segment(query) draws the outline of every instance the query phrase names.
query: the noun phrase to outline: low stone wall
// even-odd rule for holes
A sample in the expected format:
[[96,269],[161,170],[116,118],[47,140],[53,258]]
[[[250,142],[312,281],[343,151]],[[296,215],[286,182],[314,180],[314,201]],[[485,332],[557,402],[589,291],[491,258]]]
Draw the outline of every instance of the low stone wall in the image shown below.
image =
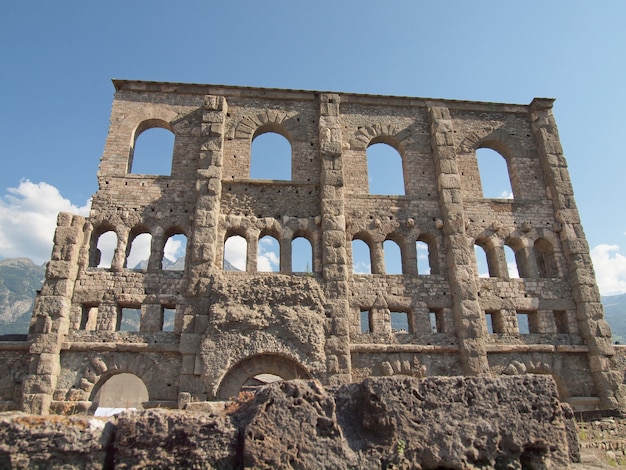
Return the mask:
[[227,469],[245,467],[264,469],[285,468],[433,468],[568,468],[570,459],[577,456],[578,445],[573,427],[572,414],[559,403],[554,382],[547,376],[526,375],[488,378],[464,377],[437,377],[418,379],[402,376],[366,379],[361,383],[326,390],[316,381],[284,381],[264,386],[254,392],[242,392],[236,401],[192,405],[189,410],[155,410],[125,413],[114,418],[39,416],[16,414],[0,416],[0,468],[50,468],[51,463],[58,468],[204,468]]

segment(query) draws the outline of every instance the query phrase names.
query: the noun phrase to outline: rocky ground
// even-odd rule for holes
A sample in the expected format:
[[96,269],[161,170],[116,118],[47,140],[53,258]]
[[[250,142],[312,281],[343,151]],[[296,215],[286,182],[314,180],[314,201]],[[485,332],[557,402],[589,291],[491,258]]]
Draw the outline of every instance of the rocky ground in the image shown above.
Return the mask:
[[577,423],[578,433],[581,451],[581,463],[574,468],[609,468],[622,467],[626,468],[626,417],[610,417],[592,421],[584,422],[580,421]]

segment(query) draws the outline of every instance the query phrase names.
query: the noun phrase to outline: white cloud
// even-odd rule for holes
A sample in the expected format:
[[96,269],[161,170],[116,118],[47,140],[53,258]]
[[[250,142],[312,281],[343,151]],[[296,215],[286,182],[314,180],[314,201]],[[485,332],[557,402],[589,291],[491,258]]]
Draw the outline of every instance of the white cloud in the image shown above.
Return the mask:
[[498,198],[503,199],[513,199],[514,197],[512,191],[508,190],[504,190],[499,194]]
[[614,295],[626,293],[626,256],[619,253],[620,247],[617,245],[599,244],[591,250],[591,257],[594,265],[598,286],[602,295]]
[[277,241],[270,237],[265,237],[260,240],[257,266],[257,270],[263,272],[274,272],[279,271],[279,267],[280,261],[278,251],[279,250]]
[[0,256],[9,258],[14,257],[28,257],[38,264],[49,260],[52,248],[54,232],[58,213],[62,211],[85,216],[89,214],[90,200],[84,206],[78,207],[61,195],[57,188],[44,182],[34,183],[28,180],[22,180],[17,188],[7,188],[7,194],[0,201]]
[[174,235],[168,239],[164,247],[164,257],[173,262],[177,261],[180,257],[185,255],[186,245],[186,239],[184,235]]

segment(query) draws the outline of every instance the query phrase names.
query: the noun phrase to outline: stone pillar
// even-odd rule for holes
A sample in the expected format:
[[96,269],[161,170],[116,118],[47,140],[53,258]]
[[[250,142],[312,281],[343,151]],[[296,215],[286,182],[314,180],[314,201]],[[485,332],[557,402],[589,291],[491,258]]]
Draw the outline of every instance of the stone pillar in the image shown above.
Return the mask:
[[478,299],[478,291],[473,265],[474,252],[468,241],[465,231],[465,219],[462,201],[461,182],[457,165],[454,141],[453,123],[448,109],[443,107],[430,107],[429,112],[432,150],[437,177],[439,200],[444,222],[443,233],[454,314],[456,332],[459,342],[461,359],[464,375],[474,375],[485,374],[489,369],[484,338],[486,333],[484,320]]
[[555,212],[556,219],[561,225],[560,238],[567,265],[569,282],[577,308],[577,319],[580,332],[590,350],[588,355],[590,367],[601,403],[601,408],[608,409],[626,406],[626,398],[620,391],[621,378],[619,372],[611,370],[610,357],[614,355],[610,328],[604,319],[603,308],[596,282],[588,246],[574,199],[573,190],[552,111],[553,99],[534,99],[530,106],[533,131],[538,145],[539,155],[546,180],[547,191],[551,198]]
[[346,245],[345,221],[343,198],[342,139],[339,111],[340,97],[335,94],[320,94],[320,105],[319,135],[321,158],[321,189],[322,269],[327,299],[326,310],[330,333],[326,340],[325,350],[327,361],[327,384],[334,385],[351,382],[351,359],[349,345],[349,307],[347,295],[348,289],[348,261]]
[[50,407],[60,371],[60,353],[62,344],[69,329],[70,322],[71,302],[79,265],[79,256],[84,240],[86,218],[66,213],[60,213],[57,219],[57,228],[55,232],[52,256],[46,270],[46,279],[41,291],[36,300],[33,317],[35,321],[31,326],[30,336],[31,344],[29,352],[29,371],[23,383],[23,410],[29,413],[45,415],[49,413]]
[[182,366],[179,391],[197,394],[203,389],[200,378],[201,370],[198,366],[198,354],[206,323],[199,316],[209,314],[205,301],[211,281],[211,274],[223,267],[217,265],[218,251],[222,249],[222,241],[218,239],[218,231],[222,182],[224,129],[227,110],[227,104],[224,97],[209,95],[205,95],[202,109],[201,136],[202,141],[200,150],[195,189],[196,195],[196,203],[193,221],[190,232],[192,236],[189,241],[191,245],[188,251],[188,267],[189,279],[187,293],[188,304],[183,307],[182,322],[175,329],[181,333],[179,350],[182,357]]

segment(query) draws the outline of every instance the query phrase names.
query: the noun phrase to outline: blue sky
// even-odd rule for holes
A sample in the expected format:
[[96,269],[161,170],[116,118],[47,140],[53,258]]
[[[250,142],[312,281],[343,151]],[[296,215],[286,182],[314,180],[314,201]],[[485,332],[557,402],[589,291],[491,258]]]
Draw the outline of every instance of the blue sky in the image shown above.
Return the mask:
[[0,6],[0,136],[0,257],[28,256],[39,262],[48,258],[56,210],[86,211],[87,200],[96,190],[96,171],[106,137],[113,93],[112,78],[224,84],[520,103],[527,104],[535,97],[557,98],[554,110],[587,237],[591,247],[601,289],[604,294],[626,292],[626,220],[624,216],[626,151],[620,139],[626,128],[626,27],[626,2],[622,1],[437,1],[264,1],[121,1],[93,2],[5,1]]

